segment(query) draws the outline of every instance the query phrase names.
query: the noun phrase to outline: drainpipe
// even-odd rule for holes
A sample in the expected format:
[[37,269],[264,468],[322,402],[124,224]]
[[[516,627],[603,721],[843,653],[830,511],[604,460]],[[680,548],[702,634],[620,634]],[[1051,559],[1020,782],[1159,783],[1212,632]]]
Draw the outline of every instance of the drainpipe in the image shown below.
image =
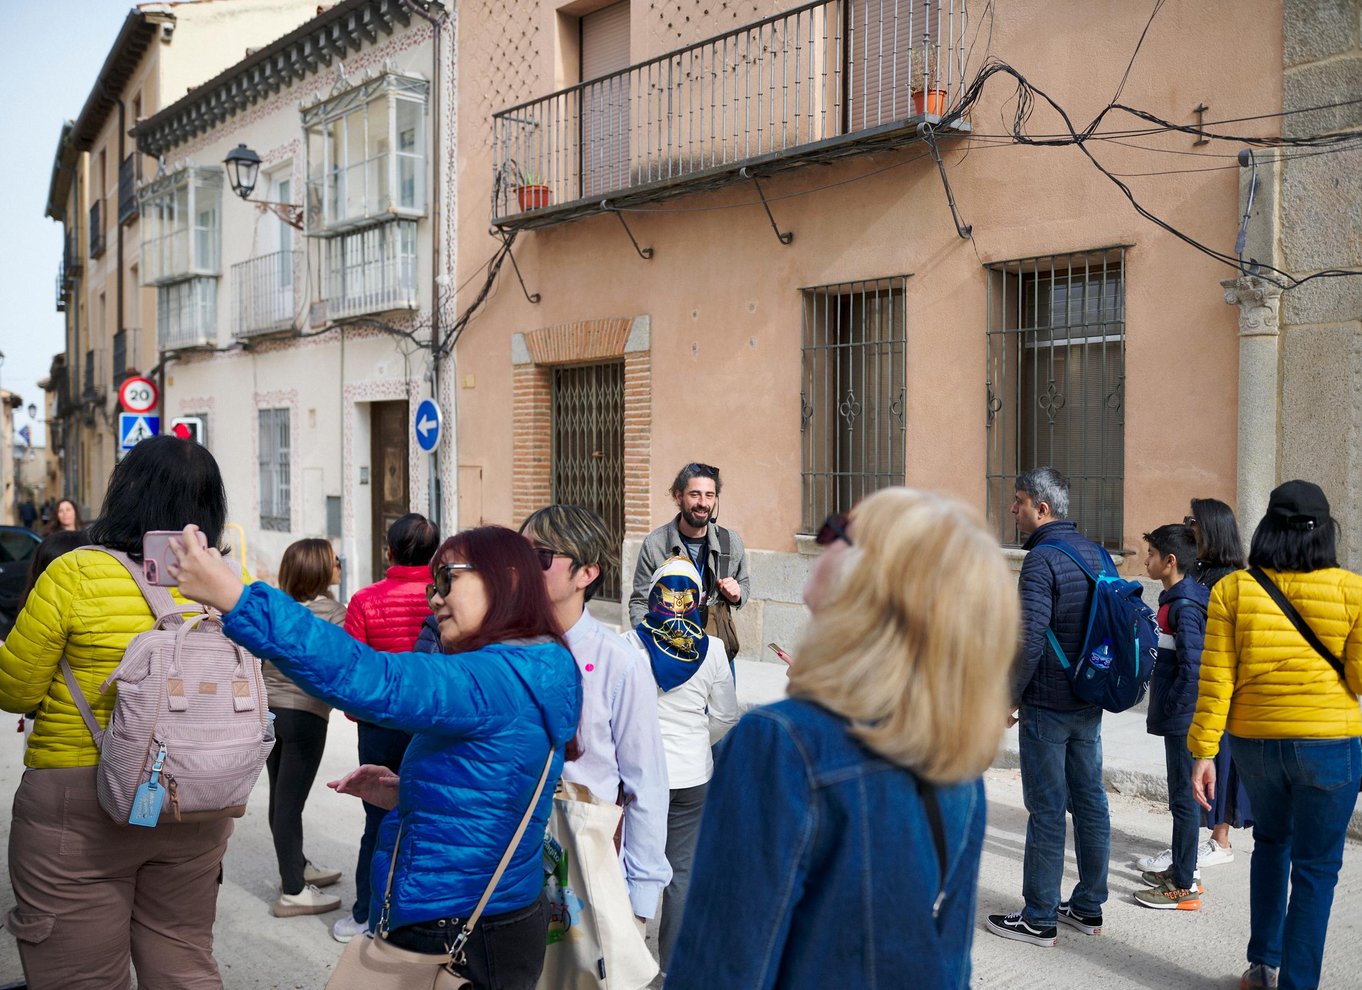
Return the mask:
[[[441,95],[442,91],[441,30],[443,23],[450,16],[441,4],[442,16],[432,17],[414,0],[404,0],[405,6],[432,26],[432,65],[431,192],[432,263],[431,280],[431,335],[430,339],[432,395],[438,406],[440,402],[440,361],[437,351],[440,339],[441,213],[441,170],[439,163],[441,132]],[[443,532],[441,483],[443,442],[434,451],[428,484],[428,517]]]
[[[124,324],[125,306],[124,299],[124,283],[125,279],[123,225],[118,217],[120,188],[115,195],[111,212],[117,235],[116,255],[117,267],[116,302],[116,314],[117,328],[120,332],[125,329]],[[113,92],[101,76],[97,83],[104,97],[115,100],[118,108],[118,135],[116,173],[121,180],[121,167],[126,154],[126,107],[121,95]],[[112,339],[109,340],[110,356],[112,361]]]

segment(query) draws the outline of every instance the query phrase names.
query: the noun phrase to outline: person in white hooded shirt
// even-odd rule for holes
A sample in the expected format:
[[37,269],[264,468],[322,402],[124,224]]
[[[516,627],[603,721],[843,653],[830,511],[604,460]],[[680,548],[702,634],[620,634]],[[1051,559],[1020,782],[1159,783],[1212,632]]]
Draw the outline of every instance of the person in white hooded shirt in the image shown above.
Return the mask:
[[660,965],[666,972],[679,930],[705,798],[713,771],[711,747],[738,721],[738,704],[724,646],[717,637],[707,636],[699,619],[701,583],[694,564],[685,556],[667,558],[651,577],[645,617],[626,637],[648,661],[658,688],[657,702],[670,789],[668,811],[666,853],[673,875],[663,895],[659,939]]

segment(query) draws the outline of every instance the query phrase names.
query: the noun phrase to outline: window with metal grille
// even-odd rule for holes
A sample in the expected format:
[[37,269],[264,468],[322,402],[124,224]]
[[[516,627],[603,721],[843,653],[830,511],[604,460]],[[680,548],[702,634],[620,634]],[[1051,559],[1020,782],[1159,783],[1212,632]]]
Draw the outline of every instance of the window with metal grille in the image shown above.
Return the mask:
[[259,440],[258,445],[260,504],[260,523],[263,530],[290,531],[290,408],[258,409]]
[[987,315],[988,364],[986,402],[988,512],[1003,543],[1016,546],[1022,542],[1009,511],[1017,474],[1032,467],[1052,465],[1070,479],[1070,517],[1085,535],[1111,549],[1121,547],[1123,527],[1123,397],[1125,330],[1124,318],[1125,248],[1116,248],[1011,261],[990,266]]
[[[624,361],[611,362],[553,368],[552,382],[552,500],[557,503],[578,504],[599,513],[616,549],[624,538]],[[598,599],[619,601],[621,590],[618,566],[607,566]]]
[[801,404],[802,458],[802,530],[813,533],[827,514],[848,509],[868,493],[905,481],[906,328],[905,301],[907,275],[804,288]]

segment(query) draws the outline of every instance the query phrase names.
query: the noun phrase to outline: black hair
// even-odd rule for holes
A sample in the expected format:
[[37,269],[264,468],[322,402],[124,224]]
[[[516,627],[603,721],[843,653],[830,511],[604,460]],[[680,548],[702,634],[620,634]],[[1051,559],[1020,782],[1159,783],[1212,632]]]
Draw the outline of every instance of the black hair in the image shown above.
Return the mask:
[[50,564],[65,553],[88,544],[90,540],[87,532],[82,529],[72,531],[60,530],[45,537],[35,549],[31,558],[24,589],[19,599],[17,611],[22,611],[39,577]]
[[157,435],[137,443],[112,472],[99,518],[88,527],[90,542],[124,552],[140,561],[144,534],[151,531],[180,530],[192,522],[202,530],[210,546],[219,546],[226,517],[227,498],[219,467],[209,450],[198,443],[172,435]]
[[1227,567],[1238,569],[1244,566],[1242,540],[1233,511],[1227,504],[1217,499],[1195,498],[1190,503],[1192,517],[1196,520],[1197,560],[1210,567]]
[[1197,547],[1196,536],[1191,527],[1181,523],[1163,525],[1150,532],[1143,534],[1143,539],[1164,558],[1172,556],[1176,559],[1176,569],[1179,574],[1185,575],[1191,571],[1196,560]]
[[387,543],[395,564],[409,566],[421,566],[428,565],[440,543],[437,527],[420,513],[408,513],[396,520],[387,530]]
[[690,481],[697,477],[705,477],[714,481],[716,496],[720,493],[722,485],[719,468],[711,465],[699,462],[691,462],[686,465],[678,472],[669,490],[672,495],[678,495],[684,492]]
[[1248,560],[1249,565],[1278,571],[1301,572],[1337,567],[1337,524],[1331,516],[1324,525],[1306,527],[1268,514],[1258,525],[1252,537]]

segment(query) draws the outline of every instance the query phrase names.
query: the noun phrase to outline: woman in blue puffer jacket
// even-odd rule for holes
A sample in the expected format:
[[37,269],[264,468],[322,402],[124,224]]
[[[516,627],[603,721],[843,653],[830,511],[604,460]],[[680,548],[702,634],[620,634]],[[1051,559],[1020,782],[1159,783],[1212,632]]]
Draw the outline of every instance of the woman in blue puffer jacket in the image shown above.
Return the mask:
[[[466,964],[455,968],[481,990],[532,990],[542,967],[546,935],[541,844],[566,746],[576,731],[581,702],[580,676],[554,622],[538,562],[528,542],[504,527],[485,527],[462,532],[444,542],[431,563],[434,582],[427,591],[445,653],[381,653],[369,648],[260,582],[245,587],[186,531],[177,571],[182,594],[222,610],[226,634],[254,653],[270,660],[311,694],[362,719],[413,734],[398,777],[381,767],[363,767],[338,783],[337,789],[394,809],[382,822],[371,872],[374,903],[369,914],[377,935],[403,950],[442,954],[474,909],[521,820],[552,749],[549,776],[529,824],[466,947]],[[390,865],[395,858],[390,899],[385,901]]]

